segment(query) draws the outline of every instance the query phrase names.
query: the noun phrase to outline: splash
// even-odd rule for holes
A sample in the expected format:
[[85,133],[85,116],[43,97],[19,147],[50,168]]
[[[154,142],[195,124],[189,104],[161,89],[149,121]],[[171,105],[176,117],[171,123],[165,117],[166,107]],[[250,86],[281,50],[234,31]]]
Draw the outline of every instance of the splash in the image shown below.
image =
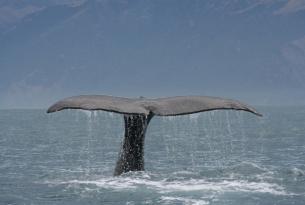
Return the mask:
[[143,177],[139,176],[116,177],[104,178],[96,180],[81,180],[59,181],[47,181],[46,184],[61,185],[65,185],[69,186],[78,185],[92,186],[93,184],[97,188],[109,189],[118,191],[135,189],[142,189],[144,188],[161,194],[180,193],[200,192],[208,194],[209,193],[232,193],[237,192],[260,193],[275,195],[292,195],[286,192],[284,188],[278,184],[265,182],[264,181],[258,182],[253,182],[245,180],[231,180],[213,181],[206,179],[169,180],[169,182],[166,178],[162,180],[153,180],[152,176],[145,174],[144,173]]

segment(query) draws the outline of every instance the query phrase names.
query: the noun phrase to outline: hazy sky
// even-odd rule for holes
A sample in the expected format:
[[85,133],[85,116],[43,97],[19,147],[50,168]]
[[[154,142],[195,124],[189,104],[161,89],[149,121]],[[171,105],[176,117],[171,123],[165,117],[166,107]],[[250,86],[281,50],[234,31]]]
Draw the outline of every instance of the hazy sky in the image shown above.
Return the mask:
[[51,0],[0,0],[0,108],[45,107],[63,97],[81,94],[106,94],[111,95],[156,97],[178,95],[209,95],[240,99],[251,104],[305,104],[305,0],[201,0],[112,0],[67,0],[63,1]]

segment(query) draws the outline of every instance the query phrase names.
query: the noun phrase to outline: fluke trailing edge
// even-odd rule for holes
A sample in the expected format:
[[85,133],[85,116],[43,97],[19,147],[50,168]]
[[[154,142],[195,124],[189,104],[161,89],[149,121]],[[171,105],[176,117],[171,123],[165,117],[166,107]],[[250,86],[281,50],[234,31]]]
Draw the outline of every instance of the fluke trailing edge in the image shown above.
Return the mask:
[[263,116],[250,106],[234,100],[213,97],[201,96],[182,96],[152,99],[140,98],[128,98],[99,95],[82,95],[67,98],[59,101],[50,107],[46,113],[50,113],[66,109],[100,110],[124,114],[125,130],[125,136],[123,144],[115,170],[114,175],[119,175],[125,172],[132,171],[139,171],[144,170],[144,147],[145,133],[148,125],[153,116],[172,116],[189,114],[214,110],[225,109],[246,111],[259,116]]

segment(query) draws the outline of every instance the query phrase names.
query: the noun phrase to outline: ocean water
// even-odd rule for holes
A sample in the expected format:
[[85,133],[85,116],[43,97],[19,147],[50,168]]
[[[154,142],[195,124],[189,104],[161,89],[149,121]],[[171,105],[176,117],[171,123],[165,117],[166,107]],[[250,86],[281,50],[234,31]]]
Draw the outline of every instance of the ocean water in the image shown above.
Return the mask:
[[147,131],[145,145],[145,172],[130,172],[118,177],[112,176],[123,136],[123,119],[121,115],[102,112],[94,112],[70,110],[46,115],[45,110],[0,110],[0,204],[134,204],[194,204],[198,205],[215,204],[269,204],[305,204],[305,107],[257,107],[264,117],[260,118],[246,112],[226,111],[214,111],[186,116],[168,117],[153,117]]

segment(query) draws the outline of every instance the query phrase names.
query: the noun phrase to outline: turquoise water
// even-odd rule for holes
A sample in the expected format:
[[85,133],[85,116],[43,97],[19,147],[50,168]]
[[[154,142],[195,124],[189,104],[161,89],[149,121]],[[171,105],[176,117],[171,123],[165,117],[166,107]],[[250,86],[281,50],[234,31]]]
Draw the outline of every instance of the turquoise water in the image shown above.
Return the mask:
[[90,112],[71,110],[47,115],[44,110],[0,110],[0,204],[141,204],[288,204],[304,204],[305,198],[305,107],[258,107],[265,117],[259,118],[246,112],[218,111],[175,117],[154,117],[148,129],[145,143],[145,172],[128,173],[118,177],[112,176],[123,135],[123,120],[121,115],[102,112]]

